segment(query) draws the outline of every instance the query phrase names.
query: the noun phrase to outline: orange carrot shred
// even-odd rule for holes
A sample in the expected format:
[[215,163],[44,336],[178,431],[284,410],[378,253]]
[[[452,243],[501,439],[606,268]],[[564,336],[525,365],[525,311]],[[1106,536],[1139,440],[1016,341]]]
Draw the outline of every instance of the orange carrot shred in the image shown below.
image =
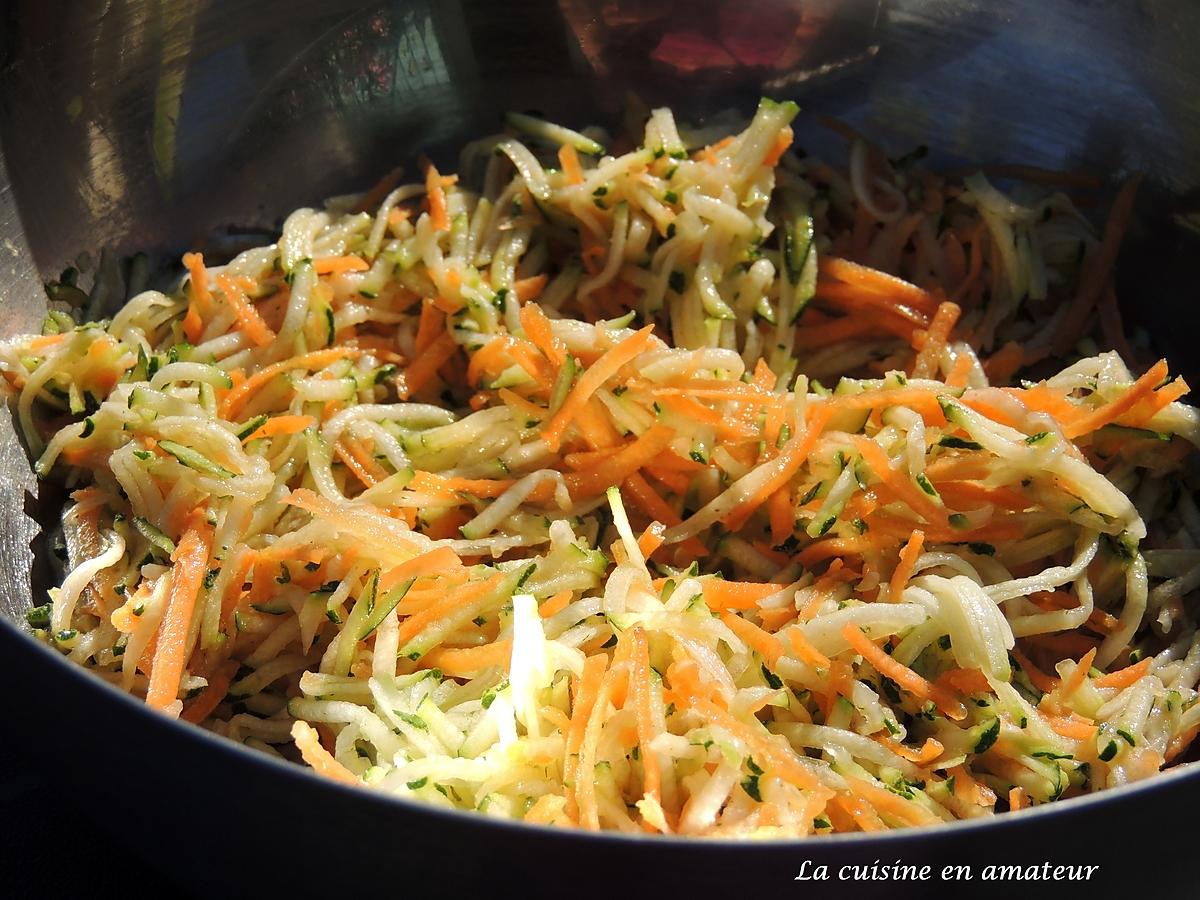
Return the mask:
[[199,304],[201,312],[207,312],[212,305],[212,298],[208,283],[208,273],[204,263],[203,255],[195,252],[183,254],[182,261],[184,266],[188,269],[191,285],[192,295]]
[[313,267],[316,275],[331,274],[341,274],[351,272],[361,272],[369,269],[368,263],[360,257],[351,255],[349,256],[321,258],[313,261]]
[[542,293],[549,279],[546,273],[516,280],[513,284],[513,290],[517,298],[522,304],[532,301]]
[[768,667],[773,669],[777,663],[784,650],[783,644],[778,637],[767,632],[747,619],[733,613],[724,613],[721,617],[722,622],[738,637],[749,645],[762,656]]
[[563,144],[558,151],[558,158],[568,184],[575,185],[583,182],[584,176],[578,153],[573,145]]
[[1052,730],[1066,738],[1077,741],[1089,741],[1093,739],[1099,728],[1089,720],[1077,716],[1061,717],[1042,714],[1042,718]]
[[959,354],[956,358],[952,368],[946,379],[946,385],[957,388],[966,386],[972,369],[972,358],[965,352]]
[[1048,693],[1056,689],[1061,683],[1057,677],[1051,676],[1041,670],[1018,648],[1011,650],[1014,658],[1029,678],[1034,687],[1044,693]]
[[900,304],[906,305],[927,315],[933,315],[937,310],[937,304],[928,292],[900,278],[839,257],[822,255],[819,261],[819,271],[822,276],[835,279],[858,288],[867,293],[888,297]]
[[783,488],[796,473],[812,451],[832,414],[834,408],[829,404],[810,407],[810,419],[803,433],[791,437],[771,464],[782,461],[780,469],[754,493],[726,516],[724,523],[730,530],[739,530],[748,518],[773,493]]
[[776,491],[768,497],[767,508],[771,537],[772,546],[780,546],[792,535],[794,528],[794,516],[790,492],[785,487]]
[[556,366],[561,366],[566,360],[566,346],[562,341],[554,336],[549,320],[538,305],[529,303],[522,306],[519,315],[521,323],[530,341]]
[[243,444],[265,437],[296,434],[316,425],[317,421],[313,416],[305,415],[280,415],[271,418],[257,429],[242,439]]
[[665,527],[662,523],[655,521],[649,524],[638,539],[638,547],[644,558],[648,558],[663,544]]
[[640,756],[644,774],[644,794],[657,800],[660,794],[661,772],[657,754],[648,748],[650,743],[656,735],[652,705],[651,693],[653,682],[649,658],[648,640],[642,627],[635,627],[630,635],[633,645],[631,660],[633,668],[630,684],[635,706],[638,742],[641,748]]
[[186,313],[182,323],[184,335],[190,343],[195,344],[199,343],[202,337],[203,331],[203,322],[198,310],[198,304],[193,301],[189,301]]
[[588,726],[601,691],[608,664],[607,656],[600,654],[585,658],[583,673],[574,692],[570,729],[566,737],[565,748],[564,783],[569,787],[566,809],[568,816],[577,819],[580,825],[597,829],[598,821],[593,824],[594,810],[594,782],[591,771],[585,769],[582,750]]
[[539,609],[540,615],[544,618],[548,618],[560,612],[569,605],[573,597],[573,591],[566,589],[552,596],[540,604]]
[[422,303],[421,312],[418,321],[417,333],[414,339],[414,356],[418,356],[423,353],[444,329],[445,317],[443,311],[438,308],[432,300],[426,298]]
[[435,231],[441,232],[448,231],[450,227],[446,194],[443,185],[443,180],[435,166],[429,161],[426,167],[426,178],[425,183],[431,223]]
[[386,478],[387,474],[369,454],[365,453],[357,443],[344,440],[339,440],[334,446],[334,451],[338,458],[356,477],[368,489]]
[[913,378],[929,378],[934,376],[941,361],[942,353],[946,346],[951,333],[961,314],[961,309],[957,304],[950,301],[940,303],[926,334],[925,342],[917,356],[912,370]]
[[557,450],[565,430],[577,414],[580,407],[610,378],[617,374],[621,368],[648,348],[651,342],[654,325],[649,325],[615,345],[589,367],[579,379],[560,408],[543,428],[542,435],[551,450]]
[[234,311],[243,332],[257,346],[266,346],[275,340],[275,334],[266,324],[242,288],[226,275],[217,275],[217,284],[226,300]]
[[721,578],[708,578],[703,581],[703,597],[710,609],[719,610],[752,609],[762,600],[785,589],[786,585],[777,583],[762,583],[726,580]]
[[206,525],[190,527],[180,540],[172,557],[174,563],[166,612],[157,632],[157,639],[145,702],[153,708],[164,709],[176,700],[185,664],[185,652],[192,615],[206,570],[212,535]]
[[923,550],[925,535],[921,530],[914,530],[905,546],[900,553],[900,560],[894,571],[889,583],[888,598],[890,602],[900,602],[905,585],[912,576],[918,558]]
[[960,701],[888,655],[879,647],[856,625],[849,623],[843,628],[842,635],[856,652],[882,674],[896,682],[899,686],[922,699],[931,701],[948,717],[955,720],[966,718],[967,709]]
[[989,807],[995,803],[997,797],[991,789],[977,781],[966,769],[964,765],[960,764],[947,770],[947,774],[954,778],[954,796],[980,806]]
[[866,464],[878,478],[900,497],[911,509],[919,514],[932,524],[945,526],[948,522],[948,516],[945,510],[936,505],[908,476],[893,468],[885,452],[879,444],[867,437],[859,435],[854,437],[854,443]]
[[515,482],[511,479],[470,479],[462,477],[452,477],[425,471],[417,471],[407,485],[408,490],[448,497],[460,492],[483,498],[492,498],[500,496]]
[[944,751],[944,747],[942,743],[933,738],[927,738],[919,750],[914,750],[901,743],[885,733],[881,733],[872,737],[876,740],[903,758],[920,766],[925,767],[938,759]]
[[793,650],[797,657],[816,669],[825,670],[830,668],[831,662],[828,657],[815,648],[800,627],[794,627],[787,630],[787,636]]
[[[648,516],[670,527],[682,524],[682,519],[674,510],[650,485],[640,473],[633,473],[626,478],[622,486],[635,506]],[[703,557],[708,554],[707,546],[694,537],[682,542],[678,545],[681,551],[690,555],[691,559]]]
[[590,468],[567,474],[565,478],[569,492],[574,497],[591,496],[602,492],[610,485],[622,483],[628,477],[637,473],[645,463],[662,453],[667,447],[674,434],[673,430],[664,425],[655,425],[634,440],[626,444],[616,453],[605,458]]
[[769,167],[773,168],[777,166],[785,153],[791,145],[794,139],[793,130],[789,127],[784,127],[779,134],[763,161],[763,165]]
[[1059,699],[1066,700],[1085,682],[1098,648],[1093,647],[1080,659],[1075,668],[1063,681],[1059,693]]
[[320,775],[346,784],[357,785],[362,784],[357,777],[322,746],[316,729],[303,720],[298,720],[293,723],[291,732],[293,739],[305,762]]
[[939,685],[944,684],[964,695],[984,693],[990,692],[991,688],[986,676],[978,669],[967,669],[958,668],[948,670],[938,677],[937,681]]
[[183,720],[196,724],[200,724],[211,715],[226,697],[231,680],[231,673],[226,670],[222,670],[208,677],[208,684],[200,695],[186,704],[180,716]]
[[876,814],[883,813],[911,825],[927,825],[940,821],[934,814],[918,803],[894,793],[885,788],[862,779],[847,776],[845,779],[853,794],[868,802]]
[[429,652],[422,661],[422,665],[429,668],[439,668],[443,673],[456,677],[466,677],[492,667],[501,667],[507,670],[512,653],[512,638],[476,647],[462,648],[439,647]]
[[826,800],[833,799],[834,793],[826,788],[792,750],[776,742],[770,734],[761,728],[742,722],[709,699],[691,694],[691,704],[696,712],[719,725],[728,732],[754,756],[755,761],[770,773],[802,789],[814,792]]
[[1168,367],[1165,359],[1160,360],[1138,379],[1118,397],[1073,422],[1065,423],[1062,430],[1066,437],[1072,439],[1091,432],[1114,421],[1119,417],[1133,408],[1142,399],[1153,394],[1156,387],[1167,377]]
[[1154,661],[1154,657],[1147,657],[1137,663],[1116,671],[1108,673],[1094,680],[1093,684],[1099,688],[1124,688],[1130,686],[1147,673]]
[[407,367],[399,384],[398,393],[402,399],[408,399],[432,379],[439,369],[452,358],[459,348],[450,332],[443,331],[430,345],[423,354],[418,357]]
[[1020,344],[1010,341],[994,353],[983,363],[984,370],[990,382],[1002,384],[1010,381],[1013,376],[1024,364],[1024,351]]

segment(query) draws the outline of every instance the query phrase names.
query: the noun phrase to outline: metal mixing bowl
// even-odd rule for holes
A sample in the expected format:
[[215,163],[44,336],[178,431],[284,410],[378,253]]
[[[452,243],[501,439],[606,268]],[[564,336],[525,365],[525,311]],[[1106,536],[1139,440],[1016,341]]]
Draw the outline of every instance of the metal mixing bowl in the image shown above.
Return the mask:
[[[162,261],[220,225],[269,226],[294,206],[368,185],[377,175],[424,152],[446,154],[461,140],[493,130],[504,109],[534,109],[572,125],[619,121],[628,91],[694,119],[734,105],[748,111],[759,93],[795,97],[805,108],[844,117],[898,153],[926,143],[945,160],[1022,163],[1112,173],[1145,170],[1152,183],[1121,265],[1130,313],[1186,373],[1200,362],[1187,327],[1192,294],[1191,190],[1200,180],[1200,5],[1193,0],[653,0],[420,0],[384,2],[273,0],[30,0],[6,4],[0,29],[0,337],[38,328],[46,305],[42,283],[89,253],[146,251]],[[881,859],[931,864],[936,875],[947,864],[1074,863],[1102,865],[1090,890],[1113,897],[1120,887],[1185,883],[1191,808],[1200,797],[1200,775],[1179,769],[1146,783],[986,822],[891,834],[743,845],[556,832],[438,811],[347,789],[151,713],[22,634],[22,613],[49,583],[48,550],[36,523],[52,521],[58,497],[34,481],[7,416],[0,416],[0,655],[9,739],[34,752],[101,826],[128,829],[136,851],[189,869],[187,886],[198,893],[260,889],[303,896],[379,886],[406,891],[425,883],[467,897],[486,889],[587,894],[736,887],[755,896],[792,894],[803,861],[832,866],[830,886],[863,895],[929,895],[930,886],[837,881],[837,866]],[[801,118],[798,141],[812,147],[830,138]],[[1018,888],[975,881],[973,896]]]

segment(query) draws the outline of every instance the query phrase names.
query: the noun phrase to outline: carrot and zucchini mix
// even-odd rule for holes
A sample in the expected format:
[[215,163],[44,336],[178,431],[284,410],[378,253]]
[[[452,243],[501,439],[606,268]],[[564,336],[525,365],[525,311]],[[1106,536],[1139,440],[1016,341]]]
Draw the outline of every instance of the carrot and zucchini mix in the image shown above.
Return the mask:
[[1123,187],[1100,236],[1061,189],[1095,188],[1076,174],[1011,169],[956,177],[923,169],[918,153],[895,160],[847,129],[849,164],[838,170],[793,146],[794,105],[764,101],[741,133],[681,128],[667,109],[653,110],[636,142],[511,115],[507,132],[467,145],[457,177],[424,160],[415,184],[390,176],[376,190],[289,215],[278,240],[220,263],[190,252],[175,291],[138,291],[106,320],[88,322],[87,294],[62,282],[42,335],[18,337],[0,347],[0,364],[38,472],[73,491],[62,523],[70,571],[28,621],[41,638],[157,709],[349,785],[503,818],[582,828],[713,836],[794,836],[922,825],[1029,807],[1151,776],[1185,752],[1200,726],[1200,643],[1191,595],[1200,583],[1200,518],[1189,483],[1200,418],[1180,400],[1188,386],[1124,334],[1112,295],[1112,268],[1137,181]]

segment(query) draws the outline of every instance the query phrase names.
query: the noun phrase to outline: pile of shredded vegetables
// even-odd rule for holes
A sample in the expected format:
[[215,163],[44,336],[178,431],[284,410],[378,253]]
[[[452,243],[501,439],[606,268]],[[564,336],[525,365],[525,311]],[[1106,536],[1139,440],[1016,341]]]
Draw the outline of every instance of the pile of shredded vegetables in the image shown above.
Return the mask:
[[[66,480],[74,501],[63,517],[70,574],[28,618],[39,637],[157,709],[352,785],[491,816],[590,828],[722,836],[791,836],[908,826],[989,815],[1146,778],[1181,754],[1200,728],[1200,639],[1188,597],[1200,583],[1200,519],[1187,478],[1200,421],[1163,361],[1134,373],[1111,291],[1111,270],[1137,182],[1123,188],[1100,237],[1048,174],[1020,169],[1008,195],[977,172],[960,180],[892,159],[852,133],[845,172],[792,149],[793,105],[764,101],[745,130],[727,137],[678,129],[669,110],[654,110],[636,147],[610,153],[608,137],[512,115],[509,132],[467,146],[460,180],[423,163],[423,180],[293,212],[276,241],[215,266],[192,252],[176,292],[138,292],[108,320],[83,324],[56,305],[42,335],[18,337],[0,348],[0,362],[40,475]],[[1067,367],[1045,380],[1005,386],[1046,359]]]

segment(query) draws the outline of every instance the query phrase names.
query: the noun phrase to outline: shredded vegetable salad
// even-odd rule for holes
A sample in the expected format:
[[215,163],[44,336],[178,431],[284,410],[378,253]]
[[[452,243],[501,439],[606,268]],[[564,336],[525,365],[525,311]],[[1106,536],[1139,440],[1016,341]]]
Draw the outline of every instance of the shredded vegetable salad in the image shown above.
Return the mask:
[[177,290],[137,292],[108,319],[84,323],[87,295],[64,278],[42,334],[7,341],[0,362],[39,474],[73,490],[63,523],[70,573],[27,618],[38,636],[152,707],[355,787],[525,822],[683,835],[788,837],[911,826],[990,815],[1147,778],[1181,755],[1200,728],[1200,639],[1187,598],[1200,583],[1200,517],[1188,479],[1200,420],[1162,361],[1139,370],[1116,313],[1111,271],[1138,182],[1124,186],[1099,234],[1068,196],[1080,177],[1020,169],[956,176],[923,169],[920,152],[896,160],[848,129],[848,164],[839,170],[792,147],[795,105],[764,100],[741,132],[681,128],[667,109],[654,110],[635,140],[510,115],[505,133],[466,145],[458,178],[423,160],[418,183],[391,176],[370,192],[290,214],[277,241],[219,264],[189,252]]

